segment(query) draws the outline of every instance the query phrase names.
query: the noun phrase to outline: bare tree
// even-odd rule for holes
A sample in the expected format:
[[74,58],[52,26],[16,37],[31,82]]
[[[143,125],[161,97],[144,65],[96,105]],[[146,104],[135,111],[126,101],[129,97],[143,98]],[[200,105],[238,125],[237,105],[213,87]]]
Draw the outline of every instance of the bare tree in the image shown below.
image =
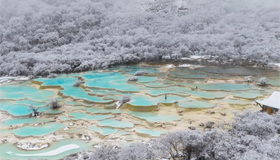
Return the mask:
[[32,105],[28,107],[30,108],[28,110],[30,111],[31,109],[32,113],[33,111],[32,116],[35,117],[39,116],[40,112],[38,112],[39,108],[40,107],[35,107]]

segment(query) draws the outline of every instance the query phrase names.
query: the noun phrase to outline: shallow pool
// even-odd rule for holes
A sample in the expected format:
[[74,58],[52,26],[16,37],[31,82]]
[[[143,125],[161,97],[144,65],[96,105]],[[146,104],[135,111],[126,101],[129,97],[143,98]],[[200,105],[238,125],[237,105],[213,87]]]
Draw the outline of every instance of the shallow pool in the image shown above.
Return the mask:
[[8,99],[17,100],[27,98],[36,101],[47,101],[51,100],[52,96],[56,95],[55,94],[55,92],[46,90],[41,90],[31,86],[29,82],[24,82],[26,83],[11,84],[5,85],[1,85],[0,94],[0,99]]
[[73,117],[74,120],[82,119],[87,120],[102,120],[113,117],[110,115],[90,115],[85,113],[75,112],[71,112],[73,113],[68,114]]
[[109,119],[101,121],[98,123],[98,126],[106,127],[119,128],[131,128],[135,125],[133,123],[125,121],[119,121],[112,119]]
[[117,129],[109,128],[105,127],[101,127],[91,126],[88,128],[93,131],[97,132],[103,135],[109,135],[114,133],[117,132]]
[[60,159],[70,154],[76,153],[85,150],[90,150],[90,144],[85,143],[81,141],[74,139],[65,139],[53,143],[51,146],[45,149],[40,150],[36,151],[25,151],[18,148],[12,144],[8,143],[1,144],[0,147],[0,151],[1,149],[0,155],[1,159],[18,159],[22,160],[33,159],[51,159],[55,160],[56,159]]
[[179,116],[171,115],[170,114],[168,115],[159,114],[155,113],[139,112],[130,112],[128,113],[136,117],[141,119],[146,120],[152,123],[157,122],[169,122],[173,121],[180,120]]
[[142,128],[136,128],[135,130],[136,132],[141,134],[153,136],[153,137],[157,137],[165,133],[166,132],[161,131],[153,130]]
[[[91,136],[90,142],[98,143],[110,140],[116,141],[122,143],[126,143],[134,141],[140,141],[145,138],[157,137],[173,129],[174,126],[184,124],[188,117],[182,115],[195,108],[203,111],[207,108],[215,109],[228,108],[247,108],[252,108],[253,100],[269,96],[275,90],[279,90],[280,83],[278,73],[272,72],[262,69],[238,67],[219,68],[210,66],[208,67],[193,69],[187,68],[174,68],[164,72],[160,71],[167,69],[160,66],[143,67],[139,66],[119,66],[114,68],[69,74],[62,74],[55,78],[39,78],[29,82],[0,85],[0,107],[1,113],[5,119],[1,120],[1,136],[9,137],[10,135],[16,138],[9,141],[19,141],[23,138],[34,136],[34,141],[37,138],[42,138],[46,135],[62,137],[77,137],[81,138],[81,134]],[[52,142],[49,148],[38,151],[23,151],[18,149],[10,144],[0,144],[1,158],[12,159],[58,159],[86,148],[84,143],[78,140],[67,140]],[[39,112],[45,112],[39,118],[28,117],[32,112],[29,108],[30,104],[36,107],[40,107]],[[267,88],[258,86],[254,83],[261,75],[269,79]],[[123,96],[128,96],[132,99],[117,110],[115,104]],[[136,71],[145,71],[148,73],[138,77],[138,81],[134,82],[127,82],[128,78],[133,76]],[[53,98],[57,99],[61,108],[53,110],[46,106]],[[255,81],[251,83],[244,82],[244,76],[253,75]],[[73,87],[73,83],[82,79],[85,83],[77,87]],[[163,123],[170,124],[175,125],[162,125],[165,127],[158,127]]]
[[21,137],[36,136],[40,136],[48,134],[56,131],[60,129],[65,127],[66,125],[59,123],[51,122],[53,123],[47,123],[43,125],[35,126],[26,126],[12,130],[12,133],[16,135]]

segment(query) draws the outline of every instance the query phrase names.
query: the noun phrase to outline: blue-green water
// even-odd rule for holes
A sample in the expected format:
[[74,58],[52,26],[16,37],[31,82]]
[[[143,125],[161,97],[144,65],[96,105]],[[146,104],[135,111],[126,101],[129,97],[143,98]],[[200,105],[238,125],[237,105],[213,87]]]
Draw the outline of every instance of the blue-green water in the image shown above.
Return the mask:
[[[99,88],[109,89],[113,89],[121,91],[139,91],[139,87],[131,84],[126,81],[127,79],[128,78],[124,75],[120,73],[108,73],[104,72],[106,73],[93,73],[93,75],[87,75],[85,76],[88,81],[84,84],[85,86]],[[102,74],[102,76],[99,75]],[[97,79],[96,77],[97,75]]]
[[0,147],[0,151],[1,149],[0,155],[1,159],[21,160],[34,159],[51,159],[53,160],[60,159],[70,154],[76,153],[85,150],[90,150],[90,144],[85,143],[81,141],[74,139],[66,139],[55,142],[49,147],[48,148],[36,151],[24,151],[16,147],[12,144],[8,143],[1,144]]
[[117,114],[121,113],[121,111],[117,109],[110,109],[96,108],[89,108],[86,110],[90,113],[105,114]]
[[276,75],[272,77],[268,80],[268,84],[275,86],[278,86],[279,88],[280,84],[280,75]]
[[5,121],[4,124],[7,125],[15,125],[19,124],[32,123],[42,123],[47,122],[50,120],[39,118],[19,118],[15,119],[10,119]]
[[199,90],[200,89],[214,91],[220,90],[229,91],[243,90],[256,89],[256,87],[246,84],[242,84],[226,83],[209,83],[205,84],[202,84],[198,85]]
[[50,100],[53,95],[55,95],[55,92],[46,90],[41,90],[34,87],[30,86],[30,83],[20,83],[18,84],[13,84],[1,85],[0,94],[0,99],[8,99],[17,100],[27,98],[36,101],[46,101]]
[[36,126],[25,126],[21,128],[19,128],[15,129],[11,132],[18,136],[22,137],[33,136],[40,136],[48,134],[65,127],[65,125],[60,123],[47,123],[47,124]]
[[112,101],[113,100],[106,100],[97,96],[91,96],[81,88],[75,87],[71,87],[71,86],[61,91],[62,94],[63,92],[63,95],[72,97],[76,99],[86,100],[88,101],[100,103],[108,103]]
[[103,127],[99,127],[91,126],[88,128],[93,131],[97,132],[103,135],[109,135],[114,133],[117,132],[117,129]]
[[87,120],[102,120],[113,117],[110,115],[90,115],[83,113],[76,112],[72,112],[71,114],[70,112],[70,116],[72,116],[74,120],[82,119]]
[[58,76],[60,77],[54,78],[39,78],[34,80],[37,81],[43,82],[42,86],[60,86],[64,88],[65,87],[72,86],[74,82],[78,80],[77,78],[63,75]]
[[225,74],[239,76],[246,76],[251,75],[253,76],[264,75],[270,70],[260,68],[246,67],[223,67],[213,66],[209,66],[207,67],[206,67],[198,69],[198,70],[203,71],[208,73],[212,73],[221,75]]
[[119,128],[131,128],[135,125],[133,123],[125,121],[119,121],[112,119],[109,119],[101,121],[98,123],[98,126],[108,127]]
[[46,114],[51,115],[55,115],[59,114],[64,113],[64,111],[58,110],[52,110],[50,109],[43,112]]
[[251,91],[243,92],[236,92],[232,93],[233,97],[237,98],[252,99],[256,99],[262,97],[266,95],[269,95],[266,91],[262,90],[249,90]]
[[184,100],[188,100],[186,99],[188,98],[175,95],[162,95],[157,97],[153,97],[146,95],[134,95],[130,98],[133,99],[129,102],[128,103],[135,106],[152,106],[156,105],[160,103],[173,103],[177,101]]
[[[119,66],[114,68],[79,73],[67,74],[62,74],[55,78],[41,78],[35,79],[33,85],[29,82],[0,85],[0,110],[5,112],[14,117],[1,121],[1,135],[14,134],[18,137],[39,136],[43,136],[54,132],[72,135],[77,133],[82,134],[91,133],[105,135],[99,137],[122,136],[126,136],[125,140],[129,141],[134,140],[137,135],[149,135],[155,138],[169,130],[161,127],[160,131],[155,128],[149,128],[151,123],[158,123],[173,122],[185,120],[185,117],[178,115],[177,109],[182,110],[190,108],[213,108],[220,104],[230,104],[232,108],[237,105],[241,105],[245,107],[252,104],[254,99],[263,98],[270,95],[280,85],[279,72],[269,72],[263,69],[238,67],[225,68],[207,67],[195,69],[183,68],[179,68],[171,69],[166,72],[160,72],[157,67],[123,66]],[[74,152],[79,151],[83,148],[83,142],[76,140],[65,140],[52,143],[50,147],[41,151],[23,151],[19,150],[10,144],[1,144],[0,148],[3,152],[0,153],[1,156],[7,159],[57,159]],[[257,86],[255,82],[251,83],[242,82],[240,79],[248,75],[253,75],[255,81],[261,76],[268,77],[269,89]],[[47,156],[47,153],[60,148],[71,143],[76,144],[73,149],[56,154],[58,155]],[[131,99],[126,107],[115,109],[115,103],[123,96],[129,96]],[[28,109],[30,105],[41,107],[38,112],[45,112],[38,118],[27,117],[33,112]],[[56,98],[61,106],[58,110],[52,110],[46,106],[53,98]],[[149,74],[138,76],[138,81],[134,82],[127,82],[128,78],[133,76],[136,71],[145,71]],[[78,87],[73,87],[73,83],[80,79],[86,82]],[[153,107],[156,106],[153,112],[147,112],[149,107]],[[138,109],[145,112],[131,112]],[[238,79],[239,83],[235,83],[233,80]],[[35,123],[41,123],[37,126],[34,126]],[[143,111],[138,107],[144,107]],[[61,130],[66,127],[70,129]],[[15,129],[15,126],[20,127]]]
[[180,102],[177,104],[181,107],[186,108],[211,108],[216,106],[216,104],[211,103],[202,101],[194,100],[190,101],[186,101]]
[[172,90],[165,89],[167,90],[159,89],[154,89],[152,90],[147,90],[146,93],[152,96],[158,96],[168,94],[178,94],[184,96],[188,95],[189,94],[178,93],[178,91]]
[[[13,102],[4,101],[0,101],[0,110],[5,111],[14,116],[26,116],[32,113],[32,110],[30,110],[29,106],[25,105],[17,104],[11,103]],[[40,112],[45,111],[50,109],[47,107],[42,107],[37,110]]]
[[128,113],[138,118],[146,120],[152,123],[157,122],[166,122],[179,120],[181,119],[177,116],[171,115],[163,115],[154,113],[138,112],[130,112]]
[[17,104],[24,105],[30,106],[28,105],[37,106],[43,106],[47,104],[46,102],[40,102],[29,100],[19,100],[13,103]]
[[165,132],[153,130],[142,128],[137,128],[134,130],[138,133],[145,134],[147,134],[151,136],[156,137],[160,136],[160,135],[165,133]]
[[138,78],[138,82],[143,83],[152,82],[160,80],[159,79],[155,77],[141,76],[139,77]]
[[245,106],[250,104],[254,104],[254,102],[250,100],[244,101],[246,100],[234,99],[225,99],[220,102],[226,103],[232,105],[240,105]]
[[219,99],[223,98],[228,95],[226,93],[216,92],[212,92],[202,91],[198,89],[198,90],[193,89],[193,90],[187,87],[170,87],[170,90],[177,91],[179,95],[180,94],[187,94],[197,98],[200,99],[200,98],[205,99]]

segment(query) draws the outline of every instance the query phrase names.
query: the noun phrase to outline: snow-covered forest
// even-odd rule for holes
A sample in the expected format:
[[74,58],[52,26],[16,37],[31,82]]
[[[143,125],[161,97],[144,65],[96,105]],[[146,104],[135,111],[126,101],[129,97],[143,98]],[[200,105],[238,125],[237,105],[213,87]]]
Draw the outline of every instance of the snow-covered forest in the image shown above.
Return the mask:
[[279,29],[280,23],[279,17],[280,5],[278,0],[179,0],[50,0],[0,0],[0,6],[0,75],[47,75],[51,73],[63,73],[76,72],[109,67],[113,65],[135,63],[143,61],[159,61],[164,57],[169,57],[174,60],[191,55],[209,55],[239,59],[245,59],[260,60],[266,63],[271,62],[279,62],[280,52],[279,45],[280,33]]
[[120,148],[112,146],[108,146],[104,145],[96,149],[92,152],[83,152],[76,155],[66,157],[65,160],[79,159],[104,160],[132,160],[159,159],[188,160],[192,159],[201,160],[209,159],[222,160],[234,159],[239,160],[239,159],[254,160],[275,160],[280,159],[280,136],[279,138],[280,130],[280,115],[276,114],[272,116],[262,112],[255,113],[247,111],[235,117],[235,121],[227,127],[231,129],[226,132],[223,128],[208,130],[203,132],[188,130],[189,131],[172,132],[160,138],[145,144],[143,143],[135,143],[131,145]]

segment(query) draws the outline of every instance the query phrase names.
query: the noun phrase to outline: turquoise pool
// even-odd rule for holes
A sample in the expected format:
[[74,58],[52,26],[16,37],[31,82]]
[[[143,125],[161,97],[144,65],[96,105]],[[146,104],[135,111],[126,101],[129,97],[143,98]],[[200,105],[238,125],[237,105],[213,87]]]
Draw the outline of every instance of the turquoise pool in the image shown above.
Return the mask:
[[91,126],[88,128],[93,131],[97,132],[103,135],[109,135],[117,132],[117,129],[109,128],[105,127],[101,127]]
[[137,133],[151,135],[149,136],[157,137],[165,133],[166,132],[161,131],[153,130],[142,128],[136,128],[135,130]]
[[180,120],[179,116],[171,115],[165,115],[154,113],[138,112],[129,112],[129,114],[138,118],[146,120],[152,123],[157,122],[168,122]]
[[[212,66],[208,67],[193,69],[187,68],[176,68],[170,69],[166,72],[161,72],[160,66],[151,66],[147,67],[135,66],[117,66],[117,67],[104,70],[98,70],[79,73],[67,74],[62,74],[55,78],[38,78],[31,82],[3,84],[0,87],[0,110],[4,118],[1,122],[1,136],[8,136],[12,134],[16,135],[11,141],[19,141],[23,138],[41,138],[47,135],[56,136],[79,138],[83,135],[87,135],[91,136],[90,143],[97,143],[106,141],[111,138],[122,143],[128,143],[135,140],[140,141],[143,137],[148,138],[157,137],[173,129],[173,125],[162,125],[166,127],[159,127],[161,123],[172,124],[180,124],[189,117],[183,115],[191,108],[199,108],[201,109],[212,108],[222,105],[222,107],[239,108],[238,106],[252,108],[253,100],[269,96],[273,91],[279,89],[280,83],[278,78],[279,73],[272,72],[262,69],[238,67],[227,67],[220,69]],[[8,143],[0,145],[1,152],[0,156],[6,159],[57,159],[62,158],[66,155],[90,148],[87,144],[79,140],[71,139],[66,139],[50,143],[50,147],[39,151],[23,151]],[[255,80],[261,76],[268,77],[268,88],[264,88],[251,83],[243,82],[241,79],[248,75],[253,75]],[[117,109],[115,107],[115,103],[123,96],[129,96],[131,99],[127,104]],[[40,107],[39,112],[45,112],[39,117],[27,117],[32,113],[29,109],[30,105]],[[138,71],[145,71],[148,73],[138,77],[138,81],[134,82],[127,82],[128,78],[135,75],[133,74]],[[53,98],[57,99],[61,108],[53,110],[46,106]],[[82,80],[86,82],[78,87],[73,87],[73,83],[78,80]]]
[[135,125],[133,123],[125,121],[119,121],[112,119],[109,119],[101,121],[98,123],[98,126],[106,127],[119,128],[131,128]]
[[90,150],[90,144],[85,143],[81,141],[74,139],[66,139],[55,142],[49,147],[48,148],[36,151],[24,151],[20,149],[19,149],[12,144],[8,143],[2,144],[0,146],[0,151],[1,149],[0,155],[1,159],[19,159],[23,160],[32,159],[49,159],[53,160],[60,159],[70,154],[76,153],[85,150]]
[[53,123],[47,123],[43,125],[36,126],[25,126],[21,128],[14,129],[12,132],[14,134],[21,137],[36,136],[40,136],[48,134],[56,131],[60,129],[65,127],[66,125],[59,123],[51,122]]
[[102,120],[110,118],[112,118],[112,116],[110,115],[91,115],[84,113],[77,112],[73,112],[69,114],[71,115],[69,116],[73,117],[74,120],[82,119],[87,120]]
[[47,101],[51,100],[52,96],[54,96],[56,93],[52,91],[45,90],[41,90],[31,86],[29,82],[25,82],[27,83],[21,83],[15,84],[1,85],[0,94],[1,95],[0,99],[5,99],[18,100],[22,99],[27,98],[31,100],[38,101]]

